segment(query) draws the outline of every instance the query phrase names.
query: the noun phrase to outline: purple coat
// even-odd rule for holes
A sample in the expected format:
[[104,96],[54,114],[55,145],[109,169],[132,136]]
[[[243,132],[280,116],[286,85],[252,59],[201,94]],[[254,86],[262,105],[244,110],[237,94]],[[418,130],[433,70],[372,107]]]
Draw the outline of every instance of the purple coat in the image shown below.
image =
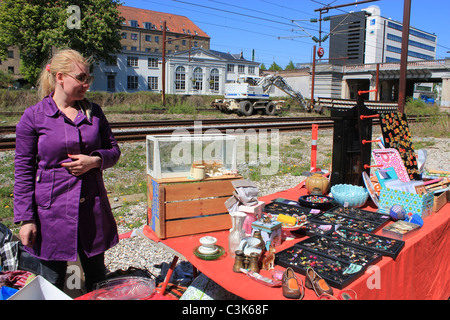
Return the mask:
[[[89,257],[99,254],[118,243],[117,225],[113,217],[101,171],[116,164],[120,156],[120,150],[111,130],[110,126],[99,105],[92,104],[92,115],[90,121],[80,110],[74,123],[59,110],[51,97],[48,96],[37,104],[26,109],[16,128],[15,180],[14,193],[14,222],[33,220],[37,223],[38,233],[34,247],[25,249],[33,255],[44,260],[76,261],[77,257],[77,248],[78,242]],[[60,164],[71,161],[67,154],[99,155],[102,159],[101,169],[93,169],[78,177],[72,175]]]

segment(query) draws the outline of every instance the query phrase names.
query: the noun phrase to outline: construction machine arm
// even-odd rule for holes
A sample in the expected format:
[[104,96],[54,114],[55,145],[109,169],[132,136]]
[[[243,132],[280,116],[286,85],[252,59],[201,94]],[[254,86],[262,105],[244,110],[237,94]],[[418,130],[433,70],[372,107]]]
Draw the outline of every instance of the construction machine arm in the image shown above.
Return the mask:
[[310,108],[307,102],[299,91],[295,91],[285,80],[283,77],[279,76],[267,75],[258,82],[258,86],[262,87],[265,93],[269,93],[268,92],[273,85],[278,88],[293,98],[298,101],[299,104],[305,108],[309,112]]

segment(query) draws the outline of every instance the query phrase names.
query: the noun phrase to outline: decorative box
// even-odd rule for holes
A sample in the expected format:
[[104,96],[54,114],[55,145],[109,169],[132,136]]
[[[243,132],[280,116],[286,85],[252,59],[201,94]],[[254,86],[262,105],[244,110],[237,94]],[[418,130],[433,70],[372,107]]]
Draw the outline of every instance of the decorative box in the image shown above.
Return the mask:
[[420,229],[420,225],[401,220],[399,220],[387,226],[382,229],[382,234],[385,236],[400,240],[405,240],[407,239],[414,234]]
[[440,193],[434,193],[434,199],[433,208],[433,212],[438,212],[450,199],[450,191],[448,190]]
[[265,202],[261,201],[257,201],[259,202],[255,205],[251,206],[241,205],[239,205],[238,210],[247,214],[247,216],[244,222],[244,226],[243,227],[245,231],[246,234],[251,234],[252,232],[252,223],[262,217],[263,211],[264,205],[265,207]]
[[433,200],[434,196],[433,193],[428,193],[421,195],[393,189],[387,188],[381,188],[379,200],[379,212],[385,213],[389,213],[389,209],[394,205],[401,205],[405,210],[407,214],[417,214],[423,218],[431,214],[432,209],[433,205]]
[[282,234],[282,223],[277,221],[265,222],[259,220],[252,223],[253,230],[261,230],[261,235],[264,241],[266,246],[266,250],[269,250],[271,243],[276,247],[281,244]]
[[237,148],[235,136],[223,134],[191,134],[187,133],[186,135],[148,135],[146,139],[147,159],[147,174],[157,179],[187,177],[192,177],[191,169],[201,166],[204,170],[206,177],[218,176],[224,174],[236,173],[236,153]]

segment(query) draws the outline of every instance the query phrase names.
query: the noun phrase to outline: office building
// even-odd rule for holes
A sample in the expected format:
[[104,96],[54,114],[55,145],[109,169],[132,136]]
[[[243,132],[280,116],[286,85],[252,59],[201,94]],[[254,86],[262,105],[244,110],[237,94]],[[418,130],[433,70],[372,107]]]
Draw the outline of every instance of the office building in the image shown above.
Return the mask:
[[[401,55],[402,35],[403,23],[381,16],[381,9],[377,6],[372,6],[361,10],[363,11],[333,16],[330,19],[330,42],[329,53],[330,63],[342,65],[382,63],[389,62],[399,62]],[[437,37],[433,34],[410,26],[408,53],[408,61],[423,60],[434,60],[436,56]]]

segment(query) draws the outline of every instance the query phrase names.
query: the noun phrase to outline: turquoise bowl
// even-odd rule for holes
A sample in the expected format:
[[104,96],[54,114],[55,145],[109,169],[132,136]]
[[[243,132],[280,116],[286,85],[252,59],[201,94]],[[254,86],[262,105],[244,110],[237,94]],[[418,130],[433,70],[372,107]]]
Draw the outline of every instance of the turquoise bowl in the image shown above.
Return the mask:
[[365,188],[360,186],[353,185],[347,184],[338,184],[333,186],[332,186],[330,190],[332,195],[336,202],[343,206],[344,206],[347,201],[349,207],[362,207],[366,202],[368,198],[369,194]]

